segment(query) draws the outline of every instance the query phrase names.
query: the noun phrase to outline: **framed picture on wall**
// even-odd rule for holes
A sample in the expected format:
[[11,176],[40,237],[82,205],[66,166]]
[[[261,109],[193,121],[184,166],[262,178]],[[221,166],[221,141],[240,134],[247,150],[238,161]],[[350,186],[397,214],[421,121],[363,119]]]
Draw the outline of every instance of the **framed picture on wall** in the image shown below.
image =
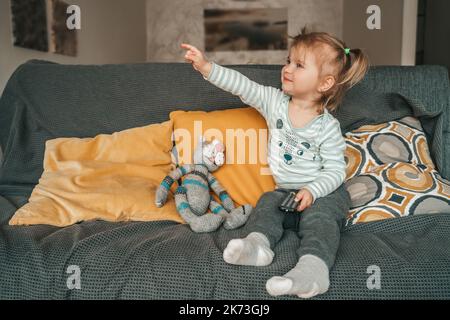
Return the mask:
[[29,49],[44,51],[48,51],[48,36],[46,12],[46,0],[10,0],[11,8],[13,45]]
[[204,9],[204,16],[205,38],[205,51],[231,51],[254,50],[287,50],[288,37],[287,34],[287,8],[262,8],[260,9]]

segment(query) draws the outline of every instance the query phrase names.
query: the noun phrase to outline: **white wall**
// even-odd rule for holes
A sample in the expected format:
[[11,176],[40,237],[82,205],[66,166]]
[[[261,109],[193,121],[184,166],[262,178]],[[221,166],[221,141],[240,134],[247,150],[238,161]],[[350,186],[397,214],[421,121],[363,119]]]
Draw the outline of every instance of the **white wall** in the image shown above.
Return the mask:
[[[369,56],[372,65],[401,65],[402,31],[403,0],[344,0],[344,36],[348,45],[353,48],[361,48],[365,49]],[[369,16],[366,12],[367,7],[372,4],[380,6],[381,12],[381,30],[371,30],[367,29],[366,24],[367,17]]]
[[[76,57],[65,56],[48,52],[44,52],[13,46],[10,0],[0,0],[0,94],[2,93],[8,79],[15,69],[21,64],[30,59],[42,59],[67,64],[103,64],[112,63],[145,62],[146,58],[146,31],[145,0],[71,0],[66,3],[79,5],[81,10],[81,28],[78,32],[78,53]],[[0,146],[0,163],[2,158],[2,151]],[[50,24],[47,29],[50,30]]]
[[78,32],[78,57],[65,56],[48,52],[44,52],[13,46],[10,0],[0,0],[0,93],[2,92],[7,81],[14,70],[22,63],[30,59],[42,59],[67,64],[102,64],[111,63],[144,62],[146,58],[146,29],[145,0],[76,0],[66,1],[67,3],[79,5],[81,9],[81,28]]
[[[147,0],[147,60],[154,62],[184,62],[184,50],[178,46],[183,42],[189,43],[204,51],[204,38],[203,9],[210,9],[273,8],[288,8],[288,34],[293,37],[306,24],[317,30],[325,31],[342,38],[343,12],[343,0],[270,0],[248,1],[244,2],[227,0]],[[283,64],[285,60],[287,51],[283,50],[253,51],[235,52],[207,52],[208,58],[222,64]]]
[[[356,48],[363,48],[368,53],[370,61],[372,65],[415,65],[416,41],[417,7],[417,0],[344,0],[344,20],[343,29],[344,39],[349,47]],[[369,5],[378,5],[381,10],[381,30],[369,30],[366,26],[366,21],[369,16],[366,12]]]

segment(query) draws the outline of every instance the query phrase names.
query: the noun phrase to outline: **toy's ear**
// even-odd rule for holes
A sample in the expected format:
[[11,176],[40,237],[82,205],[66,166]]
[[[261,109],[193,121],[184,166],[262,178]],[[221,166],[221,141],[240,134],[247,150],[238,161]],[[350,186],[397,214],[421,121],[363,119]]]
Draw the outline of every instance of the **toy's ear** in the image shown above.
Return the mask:
[[216,139],[213,142],[214,147],[217,153],[218,152],[224,152],[225,148],[225,146],[220,140]]

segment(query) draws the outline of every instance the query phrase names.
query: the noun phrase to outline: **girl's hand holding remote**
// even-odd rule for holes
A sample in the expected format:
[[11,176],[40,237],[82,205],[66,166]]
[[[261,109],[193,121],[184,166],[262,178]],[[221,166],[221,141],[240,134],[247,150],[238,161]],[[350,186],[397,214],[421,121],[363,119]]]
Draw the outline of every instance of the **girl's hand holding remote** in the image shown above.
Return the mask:
[[307,208],[311,206],[313,201],[313,196],[310,191],[304,188],[302,189],[300,189],[296,196],[296,201],[301,201],[296,209],[300,212]]

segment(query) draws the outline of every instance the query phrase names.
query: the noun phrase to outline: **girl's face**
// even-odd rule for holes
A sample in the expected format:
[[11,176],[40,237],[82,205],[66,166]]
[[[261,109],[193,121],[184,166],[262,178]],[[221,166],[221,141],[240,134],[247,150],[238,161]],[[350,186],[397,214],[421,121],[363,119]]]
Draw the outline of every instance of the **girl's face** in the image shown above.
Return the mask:
[[304,47],[299,49],[291,48],[289,56],[286,63],[281,72],[282,90],[289,95],[301,99],[310,99],[317,96],[319,83],[319,70],[316,58],[312,50],[306,50]]

